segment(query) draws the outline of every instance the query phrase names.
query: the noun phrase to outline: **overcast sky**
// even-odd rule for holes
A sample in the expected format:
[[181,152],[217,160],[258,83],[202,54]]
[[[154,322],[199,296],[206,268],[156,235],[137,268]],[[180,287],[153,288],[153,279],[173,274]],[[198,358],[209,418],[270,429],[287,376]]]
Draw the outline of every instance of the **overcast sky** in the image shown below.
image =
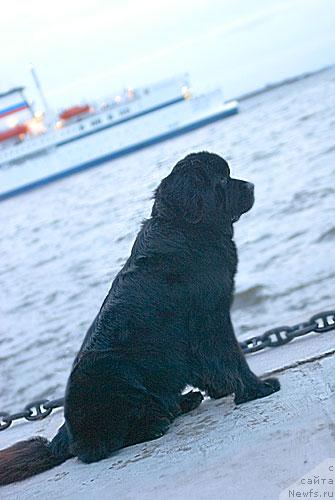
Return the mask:
[[189,72],[195,89],[204,90],[221,86],[226,97],[231,97],[271,82],[293,75],[335,63],[335,0],[136,0],[110,1],[104,0],[35,0],[10,2],[6,0],[0,0],[1,16],[0,47],[0,92],[17,85],[26,85],[28,97],[35,98],[33,85],[28,66],[31,61],[35,65],[47,98],[52,106],[59,107],[109,95],[124,87],[148,83],[177,74]]

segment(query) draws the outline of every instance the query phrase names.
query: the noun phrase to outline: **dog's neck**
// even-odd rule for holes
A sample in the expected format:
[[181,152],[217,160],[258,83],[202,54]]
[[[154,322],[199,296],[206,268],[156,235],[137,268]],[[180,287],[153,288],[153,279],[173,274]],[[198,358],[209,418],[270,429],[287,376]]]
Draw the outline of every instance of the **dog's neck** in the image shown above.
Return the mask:
[[234,232],[232,224],[227,224],[227,221],[217,224],[206,224],[202,223],[196,224],[190,224],[178,218],[168,219],[156,216],[153,216],[143,223],[143,228],[145,232],[149,228],[154,229],[151,236],[160,235],[158,236],[167,242],[174,240],[181,243],[181,241],[191,243],[196,247],[200,248],[213,247],[224,247],[235,246],[233,239]]
[[224,235],[225,238],[232,239],[234,234],[232,222],[225,218],[220,221],[216,220],[215,222],[211,223],[211,221],[199,222],[195,224],[190,223],[181,218],[176,217],[170,218],[156,215],[152,215],[149,220],[156,221],[172,229],[174,228],[179,231],[181,230],[183,231],[201,235],[201,234],[206,235],[204,234],[212,235],[216,237],[220,237],[220,235]]

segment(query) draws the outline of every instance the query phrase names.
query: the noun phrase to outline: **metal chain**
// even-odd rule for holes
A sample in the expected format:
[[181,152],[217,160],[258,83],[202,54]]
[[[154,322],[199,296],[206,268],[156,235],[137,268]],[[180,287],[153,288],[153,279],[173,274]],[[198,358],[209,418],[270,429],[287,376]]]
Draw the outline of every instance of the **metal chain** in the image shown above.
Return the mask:
[[321,333],[335,329],[335,310],[331,310],[318,313],[312,316],[309,321],[299,323],[293,326],[284,326],[273,328],[258,336],[251,337],[239,343],[243,352],[247,354],[256,352],[264,349],[268,347],[277,347],[289,343],[295,338],[314,332]]
[[23,411],[11,414],[4,412],[0,412],[0,431],[7,429],[14,421],[19,419],[24,418],[29,421],[41,420],[50,415],[53,410],[57,408],[62,407],[64,403],[64,398],[58,398],[50,401],[45,399],[34,401],[27,405],[25,407]]
[[[302,322],[292,326],[282,326],[271,329],[260,335],[251,337],[239,343],[242,350],[245,354],[253,353],[271,347],[277,347],[289,343],[294,339],[312,332],[322,333],[335,329],[335,310],[331,310],[318,313],[312,316],[309,321]],[[7,429],[16,420],[23,418],[29,421],[41,420],[47,417],[55,409],[64,406],[64,398],[59,398],[50,401],[45,399],[38,400],[26,405],[23,411],[11,414],[4,412],[0,412],[0,431]]]

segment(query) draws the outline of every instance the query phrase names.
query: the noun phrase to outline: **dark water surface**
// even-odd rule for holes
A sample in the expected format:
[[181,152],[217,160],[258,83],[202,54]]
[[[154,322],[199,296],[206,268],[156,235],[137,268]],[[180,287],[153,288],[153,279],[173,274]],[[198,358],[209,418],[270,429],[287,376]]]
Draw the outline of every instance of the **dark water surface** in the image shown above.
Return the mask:
[[235,238],[238,245],[240,260],[233,316],[238,334],[252,334],[301,316],[308,318],[310,314],[334,305],[335,245],[335,70],[331,69],[305,80],[281,87],[243,102],[240,114],[181,137],[145,150],[0,204],[0,410],[19,409],[30,400],[41,397],[58,397],[62,395],[73,358],[87,329],[103,301],[112,280],[126,259],[142,219],[149,216],[153,189],[181,157],[192,151],[207,150],[221,154],[230,162],[233,176],[251,180],[256,185],[256,205],[235,225]]

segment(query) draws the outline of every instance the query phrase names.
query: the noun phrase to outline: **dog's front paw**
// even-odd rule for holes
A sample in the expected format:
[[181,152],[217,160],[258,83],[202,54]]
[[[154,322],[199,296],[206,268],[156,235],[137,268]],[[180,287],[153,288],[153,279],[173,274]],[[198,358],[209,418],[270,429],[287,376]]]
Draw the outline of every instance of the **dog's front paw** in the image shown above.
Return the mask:
[[200,405],[203,400],[203,396],[201,392],[199,391],[191,391],[181,396],[180,404],[180,408],[182,413],[187,413],[195,409]]
[[280,390],[280,383],[278,379],[274,377],[270,377],[262,381],[262,382],[258,388],[257,397],[260,398],[268,396]]
[[280,390],[280,383],[278,379],[273,377],[258,381],[260,382],[255,386],[249,387],[251,388],[246,387],[243,393],[235,395],[235,403],[239,404],[256,399],[265,397],[270,395]]

